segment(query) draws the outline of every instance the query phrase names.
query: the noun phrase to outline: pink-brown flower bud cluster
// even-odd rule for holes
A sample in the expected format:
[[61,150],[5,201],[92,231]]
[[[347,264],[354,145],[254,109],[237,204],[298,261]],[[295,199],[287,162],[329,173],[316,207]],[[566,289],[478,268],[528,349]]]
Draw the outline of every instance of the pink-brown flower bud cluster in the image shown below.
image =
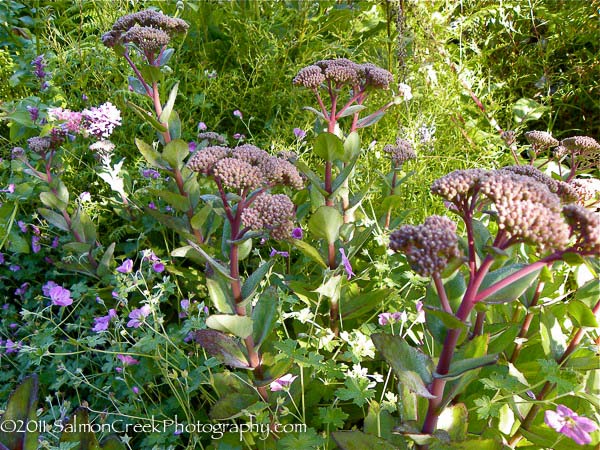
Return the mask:
[[578,194],[572,186],[562,181],[553,179],[536,168],[530,165],[515,165],[513,166],[508,166],[501,169],[502,170],[506,170],[521,175],[530,177],[543,184],[553,193],[557,194],[565,204],[576,201],[578,198]]
[[395,251],[404,253],[413,270],[423,276],[430,276],[435,273],[440,273],[448,264],[451,259],[460,256],[458,245],[458,237],[456,233],[456,226],[454,222],[446,217],[433,215],[427,218],[423,224],[418,226],[404,225],[390,235],[390,248]]
[[245,209],[242,213],[242,221],[244,225],[255,230],[268,230],[273,238],[277,240],[282,240],[290,238],[294,227],[293,220],[295,216],[294,205],[290,198],[284,194],[278,194],[262,193],[255,199],[250,207]]
[[339,59],[322,60],[301,69],[293,80],[294,84],[306,87],[312,89],[317,89],[323,82],[328,81],[338,86],[347,85],[354,87],[370,87],[382,89],[388,89],[390,84],[393,80],[392,74],[388,71],[370,63],[358,64],[346,58],[337,58]]
[[190,159],[187,166],[193,171],[215,177],[221,181],[225,187],[236,190],[243,189],[253,189],[263,186],[268,187],[278,185],[288,186],[297,189],[301,189],[303,185],[303,180],[295,166],[285,159],[269,155],[267,152],[251,144],[245,144],[232,149],[227,147],[219,146],[210,146],[196,151]]
[[600,254],[600,214],[594,211],[591,211],[581,206],[572,204],[574,205],[568,205],[563,208],[563,212],[566,219],[571,228],[572,233],[577,237],[577,242],[576,247],[586,253],[594,255]]
[[409,160],[416,159],[416,153],[412,145],[409,141],[399,138],[398,138],[395,145],[390,144],[385,146],[383,150],[391,155],[391,158],[394,166],[400,166]]
[[587,207],[597,204],[600,200],[600,180],[593,178],[574,178],[568,184],[574,189],[577,194],[577,203],[582,206]]
[[110,31],[106,33],[102,36],[103,43],[108,47],[114,47],[115,45],[127,43],[134,43],[143,51],[147,53],[154,53],[160,50],[164,46],[168,44],[173,35],[183,33],[188,29],[189,25],[181,19],[169,17],[159,12],[152,10],[147,10],[139,12],[125,15],[117,20]]

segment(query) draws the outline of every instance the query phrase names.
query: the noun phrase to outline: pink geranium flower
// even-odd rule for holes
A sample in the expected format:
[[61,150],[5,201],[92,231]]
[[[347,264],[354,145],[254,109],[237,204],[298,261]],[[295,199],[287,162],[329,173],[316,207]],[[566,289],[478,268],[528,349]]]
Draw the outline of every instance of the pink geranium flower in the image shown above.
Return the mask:
[[547,425],[562,434],[572,439],[579,445],[586,445],[591,443],[591,438],[589,433],[594,431],[599,427],[596,423],[585,417],[580,416],[569,408],[563,405],[558,405],[556,411],[546,411],[544,420]]

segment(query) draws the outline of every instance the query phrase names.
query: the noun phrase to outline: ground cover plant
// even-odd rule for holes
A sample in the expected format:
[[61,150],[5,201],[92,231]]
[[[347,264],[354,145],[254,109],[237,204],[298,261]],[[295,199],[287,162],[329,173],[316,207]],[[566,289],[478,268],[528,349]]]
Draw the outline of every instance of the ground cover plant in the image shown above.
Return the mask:
[[236,449],[591,449],[600,444],[598,391],[600,202],[597,84],[599,68],[595,8],[583,2],[345,2],[4,2],[0,7],[3,22],[0,195],[0,449],[177,448]]

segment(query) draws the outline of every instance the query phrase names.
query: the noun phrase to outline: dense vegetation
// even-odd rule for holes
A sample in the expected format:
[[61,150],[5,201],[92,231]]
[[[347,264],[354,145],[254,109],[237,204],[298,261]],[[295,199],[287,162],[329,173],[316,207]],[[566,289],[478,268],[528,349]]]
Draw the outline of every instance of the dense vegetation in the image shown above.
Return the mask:
[[[0,407],[7,405],[0,421],[0,448],[97,448],[101,448],[320,449],[409,449],[593,448],[600,443],[598,389],[599,250],[600,54],[598,7],[592,2],[560,0],[504,1],[191,1],[11,0],[0,3],[0,298]],[[64,432],[66,423],[101,423],[96,436]],[[39,424],[20,434],[12,427],[19,420]],[[137,431],[134,425],[160,424]]]

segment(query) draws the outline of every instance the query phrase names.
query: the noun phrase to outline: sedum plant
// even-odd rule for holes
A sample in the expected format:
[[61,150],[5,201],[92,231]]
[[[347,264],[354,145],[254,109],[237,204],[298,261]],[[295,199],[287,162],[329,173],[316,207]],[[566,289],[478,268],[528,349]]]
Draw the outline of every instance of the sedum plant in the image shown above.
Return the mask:
[[[411,268],[422,277],[431,278],[433,286],[426,297],[427,331],[442,344],[440,350],[426,354],[401,337],[378,334],[371,335],[375,345],[392,367],[401,385],[410,393],[404,402],[405,422],[399,431],[416,442],[417,448],[463,448],[461,442],[471,439],[461,428],[461,422],[468,418],[460,397],[476,379],[481,367],[498,364],[516,364],[519,348],[512,353],[490,352],[492,331],[504,326],[509,340],[509,327],[498,322],[498,312],[518,299],[530,310],[536,308],[542,284],[552,277],[551,268],[564,263],[592,265],[588,260],[597,256],[600,250],[600,218],[597,213],[573,202],[579,198],[571,184],[553,179],[531,166],[512,166],[497,170],[472,169],[455,171],[435,181],[431,188],[432,193],[443,198],[449,210],[461,220],[466,237],[460,239],[455,221],[446,216],[430,216],[421,226],[404,225],[390,235],[390,249],[404,254]],[[587,304],[577,301],[567,305],[567,314],[577,316],[581,309],[588,318],[573,335],[569,344],[557,358],[558,365],[565,364],[585,335],[584,326],[596,325],[600,307],[597,299]],[[527,433],[541,405],[535,403],[523,416],[517,411],[522,425],[504,440],[513,446]],[[537,402],[544,401],[557,385],[549,380],[535,396]],[[480,442],[481,448],[493,448],[502,441],[496,436]],[[525,339],[531,319],[528,314],[521,325],[521,337]],[[407,405],[420,404],[419,397],[427,404],[420,415]],[[519,324],[520,314],[514,314],[512,324]],[[446,418],[442,429],[438,428],[441,415]],[[486,314],[491,315],[491,323],[486,326]]]
[[[314,173],[305,163],[297,162],[298,166],[310,181],[311,204],[314,212],[309,221],[309,229],[316,237],[324,240],[327,257],[324,266],[334,274],[325,275],[324,285],[342,279],[333,272],[342,266],[350,279],[353,274],[349,258],[359,250],[364,242],[360,243],[360,232],[352,239],[355,213],[368,193],[367,189],[354,195],[350,193],[348,180],[352,175],[361,153],[361,145],[358,130],[375,124],[391,106],[402,101],[402,97],[398,96],[373,112],[361,117],[366,108],[366,103],[371,93],[376,90],[388,90],[394,79],[391,73],[371,63],[359,64],[345,58],[318,61],[301,69],[293,80],[293,84],[311,90],[316,98],[319,108],[305,107],[317,116],[316,128],[318,132],[312,151],[324,163],[321,174]],[[332,294],[329,298],[329,314],[330,328],[335,335],[339,335],[339,297]],[[307,243],[303,243],[298,247],[313,259],[317,251]],[[352,251],[347,254],[339,241],[342,234],[350,238],[347,247],[352,247]],[[342,119],[347,117],[350,122],[346,130],[341,129]]]

